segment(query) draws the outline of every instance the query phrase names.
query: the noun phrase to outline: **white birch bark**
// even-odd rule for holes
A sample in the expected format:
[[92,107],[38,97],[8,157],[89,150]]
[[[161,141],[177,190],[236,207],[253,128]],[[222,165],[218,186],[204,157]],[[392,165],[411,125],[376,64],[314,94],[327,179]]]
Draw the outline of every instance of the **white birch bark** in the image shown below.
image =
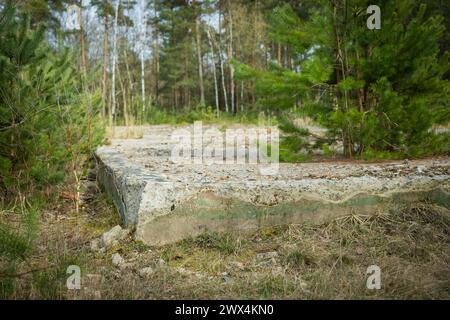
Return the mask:
[[215,89],[215,99],[217,116],[219,117],[220,113],[219,104],[219,94],[216,68],[216,60],[215,56],[213,40],[212,41],[212,36],[209,29],[207,28],[206,30],[209,42],[211,49],[212,58],[213,64],[213,73]]
[[[203,67],[202,59],[201,44],[201,32],[200,28],[201,22],[201,15],[199,12],[196,16],[195,23],[195,31],[196,45],[198,64],[199,81],[200,89],[200,103],[203,107],[205,104],[205,92],[204,88]],[[197,2],[194,0],[192,0],[192,6],[196,9]]]
[[235,113],[236,109],[235,108],[235,97],[234,76],[234,67],[231,62],[233,58],[233,22],[230,1],[228,2],[229,6],[229,20],[230,40],[229,44],[230,46],[230,62],[229,60],[230,68],[230,80],[231,86],[230,84],[231,100],[231,105],[232,113]]
[[117,49],[117,40],[118,18],[118,13],[120,2],[120,0],[118,0],[116,4],[115,11],[114,29],[113,40],[113,47],[112,68],[112,101],[111,112],[112,116],[115,116],[116,108],[116,98],[115,85],[116,71]]
[[141,46],[140,51],[141,73],[141,89],[142,109],[144,113],[146,110],[145,84],[145,64],[144,57],[145,45],[147,26],[146,20],[145,1],[143,1],[143,5],[142,8],[143,12],[140,12],[140,19],[141,19],[140,23],[141,27],[140,36],[140,42]]

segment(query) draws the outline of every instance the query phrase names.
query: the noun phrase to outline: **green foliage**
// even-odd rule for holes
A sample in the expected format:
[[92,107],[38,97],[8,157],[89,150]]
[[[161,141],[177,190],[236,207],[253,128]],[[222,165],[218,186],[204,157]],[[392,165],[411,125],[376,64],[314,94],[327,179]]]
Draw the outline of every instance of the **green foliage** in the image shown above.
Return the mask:
[[[448,54],[438,60],[439,40],[445,31],[440,17],[425,18],[426,6],[410,1],[396,3],[395,9],[383,11],[383,27],[373,32],[368,32],[364,25],[364,17],[345,20],[342,13],[339,17],[337,24],[351,23],[352,28],[348,35],[340,34],[345,48],[349,53],[349,62],[355,66],[354,70],[341,75],[342,79],[337,84],[340,94],[339,109],[333,112],[331,119],[332,126],[339,125],[350,150],[349,155],[358,154],[369,158],[377,154],[386,159],[386,152],[393,153],[392,157],[405,156],[425,156],[436,152],[436,145],[424,142],[439,141],[430,129],[439,120],[445,123],[450,120],[443,107],[448,104],[450,83],[442,78],[449,69]],[[355,5],[364,6],[365,1],[354,1]],[[351,56],[360,56],[359,62]],[[347,108],[344,95],[347,95]],[[344,10],[340,6],[336,10]],[[354,80],[359,76],[361,80]]]
[[214,249],[225,254],[235,254],[238,250],[238,245],[236,240],[231,235],[227,234],[223,234],[215,232],[204,234],[194,239],[193,238],[193,242],[196,246],[207,249]]
[[216,113],[212,107],[204,107],[200,106],[185,115],[180,116],[180,118],[181,122],[185,122],[190,123],[201,120],[204,121],[211,121],[217,118],[217,114]]
[[288,109],[296,106],[298,102],[311,96],[311,92],[310,88],[313,84],[325,81],[329,77],[330,67],[326,71],[321,67],[325,62],[319,57],[311,57],[310,59],[301,63],[301,67],[304,72],[298,73],[281,68],[275,63],[270,64],[268,70],[251,70],[249,67],[238,62],[233,62],[236,69],[236,78],[243,80],[254,78],[257,79],[256,86],[256,90],[262,96],[259,100],[259,105],[263,108],[268,108],[273,110]]
[[197,108],[187,112],[183,113],[173,113],[167,112],[158,108],[153,108],[148,112],[147,117],[147,122],[151,124],[181,124],[192,123],[196,121],[203,121],[207,122],[210,121],[214,122],[217,118],[217,114],[212,107],[206,107],[198,106]]
[[227,125],[237,123],[247,124],[276,125],[278,120],[276,118],[273,114],[266,115],[266,113],[256,109],[247,108],[246,110],[235,115],[221,111],[218,116],[213,107],[206,107],[198,106],[197,108],[192,110],[181,113],[175,113],[163,110],[159,108],[153,108],[147,112],[146,122],[150,124],[171,124],[175,125],[180,124],[191,124],[197,121],[201,121],[206,124],[215,124],[227,126]]
[[[367,30],[365,10],[369,2],[361,0],[354,0],[345,2],[335,2],[331,5],[323,3],[310,11],[308,17],[302,19],[299,14],[287,5],[280,6],[271,13],[268,20],[271,39],[295,49],[293,71],[274,63],[266,70],[260,70],[235,62],[238,77],[248,80],[253,78],[256,82],[256,88],[261,97],[259,104],[277,110],[301,108],[305,114],[327,128],[331,139],[343,139],[344,155],[368,158],[379,157],[383,158],[418,157],[445,152],[448,147],[444,137],[435,134],[431,128],[436,124],[446,124],[450,121],[449,104],[450,82],[443,77],[450,69],[449,54],[440,52],[439,40],[443,37],[445,30],[442,17],[426,15],[427,7],[412,1],[396,2],[392,10],[384,10],[381,30]],[[285,148],[279,153],[286,157],[304,147],[299,132],[297,139],[292,136],[285,140]],[[284,126],[283,130],[289,131],[293,128]]]
[[[0,22],[0,92],[0,194],[2,198],[13,192],[13,188],[40,186],[61,182],[64,178],[65,165],[80,153],[87,153],[102,140],[102,130],[95,116],[98,110],[100,99],[99,93],[91,93],[84,89],[82,75],[75,69],[76,57],[67,49],[54,54],[43,42],[44,27],[43,23],[36,32],[30,28],[28,17],[15,14],[14,6],[6,5],[1,14],[4,18]],[[22,171],[26,171],[18,181],[14,177]]]
[[322,150],[323,154],[327,157],[331,157],[333,156],[333,152],[330,148],[330,146],[326,143],[325,142],[322,146]]
[[14,290],[15,274],[19,263],[25,261],[32,251],[33,247],[33,242],[36,237],[38,228],[38,210],[22,206],[21,210],[9,212],[4,211],[0,211],[0,298],[4,299],[10,297]]
[[76,256],[70,254],[68,250],[64,249],[62,253],[54,254],[49,254],[49,259],[52,264],[51,268],[39,272],[33,273],[33,278],[32,280],[33,286],[43,300],[58,300],[65,299],[67,292],[66,281],[68,276],[67,273],[67,266],[74,265],[80,266],[84,270],[83,266],[85,265],[85,257],[81,252]]
[[289,163],[294,162],[304,162],[310,159],[309,151],[311,150],[309,143],[306,141],[306,137],[298,134],[294,134],[282,138],[280,142],[279,157],[280,161]]
[[24,260],[30,252],[32,248],[31,245],[36,235],[37,227],[37,219],[38,215],[36,211],[32,209],[24,209],[20,214],[16,214],[21,222],[18,228],[11,228],[11,226],[4,221],[5,217],[0,217],[0,255],[9,261]]
[[[103,129],[96,116],[100,103],[100,94],[87,89],[86,84],[88,80],[76,69],[77,59],[73,53],[65,49],[54,52],[44,41],[45,23],[33,29],[30,25],[30,17],[18,13],[12,3],[8,2],[1,7],[0,18],[0,114],[0,204],[3,206],[17,199],[17,193],[30,197],[29,192],[60,183],[66,178],[66,171],[70,174],[81,166],[94,147],[103,140]],[[32,205],[22,205],[20,211],[12,210],[13,213],[1,211],[0,223],[0,288],[2,296],[6,297],[13,292],[15,274],[18,264],[26,260],[32,251],[38,227],[37,221],[39,202]],[[21,195],[20,202],[26,203]]]
[[310,159],[310,155],[311,147],[307,139],[309,134],[308,130],[298,127],[291,121],[286,117],[280,117],[278,127],[285,135],[281,137],[279,153],[280,161],[289,163],[292,162],[304,162]]

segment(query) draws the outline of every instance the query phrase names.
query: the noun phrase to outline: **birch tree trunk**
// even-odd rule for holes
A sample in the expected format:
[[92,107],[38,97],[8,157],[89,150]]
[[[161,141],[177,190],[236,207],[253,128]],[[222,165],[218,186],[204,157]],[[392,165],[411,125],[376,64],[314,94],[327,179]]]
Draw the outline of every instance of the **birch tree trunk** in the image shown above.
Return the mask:
[[212,36],[209,29],[206,29],[207,34],[211,50],[213,65],[213,72],[215,91],[215,99],[217,116],[218,118],[220,114],[219,101],[219,94],[216,67],[216,61]]
[[[133,105],[133,100],[134,86],[133,79],[131,75],[127,50],[127,46],[125,46],[123,51],[124,55],[124,60],[125,64],[129,87],[128,88],[128,99],[126,103],[131,109]],[[130,11],[129,13],[130,5],[130,0],[127,0],[127,13],[129,17],[130,15]],[[126,24],[125,33],[125,38],[129,33],[129,28],[128,24]],[[128,118],[129,118],[128,113],[124,116]],[[124,110],[127,109],[128,112],[128,108],[125,108],[127,106],[124,106]],[[135,33],[133,33],[133,41],[134,39]],[[130,110],[130,111],[132,115],[133,110]]]
[[[201,36],[200,23],[201,13],[197,13],[199,14],[196,14],[195,26],[196,30],[196,41],[198,64],[199,79],[200,89],[200,103],[203,107],[205,104],[205,91],[204,87],[203,68],[202,58],[201,45]],[[196,8],[196,1],[194,0],[192,2],[192,4],[195,10]]]
[[111,100],[112,98],[110,117],[110,125],[112,128],[113,121],[114,116],[115,118],[116,106],[116,93],[115,89],[116,89],[115,85],[116,71],[117,47],[117,40],[118,18],[118,13],[120,2],[120,0],[118,0],[116,4],[115,11],[114,30],[113,39],[113,43],[112,76],[112,81]]
[[146,110],[145,84],[145,68],[144,53],[146,34],[147,24],[146,26],[146,22],[145,5],[143,8],[144,12],[140,13],[141,21],[140,43],[141,43],[140,53],[141,71],[141,91],[142,107],[142,111],[145,112]]
[[107,68],[109,52],[109,42],[108,38],[109,34],[109,24],[108,17],[109,17],[105,4],[104,15],[104,28],[103,51],[102,74],[102,101],[103,105],[102,110],[102,117],[104,118],[106,117],[107,99],[108,101],[107,94]]
[[159,59],[160,61],[159,54],[159,34],[158,11],[158,1],[154,0],[153,5],[154,13],[154,17],[155,21],[153,25],[153,40],[152,38],[153,46],[153,72],[152,70],[154,81],[154,95],[156,103],[159,103],[159,82],[160,64]]
[[229,59],[230,75],[230,85],[231,101],[231,105],[232,113],[236,113],[235,104],[235,96],[234,75],[234,67],[231,62],[233,58],[233,20],[232,16],[230,0],[228,0],[229,28],[230,35],[229,44],[229,49],[230,55]]

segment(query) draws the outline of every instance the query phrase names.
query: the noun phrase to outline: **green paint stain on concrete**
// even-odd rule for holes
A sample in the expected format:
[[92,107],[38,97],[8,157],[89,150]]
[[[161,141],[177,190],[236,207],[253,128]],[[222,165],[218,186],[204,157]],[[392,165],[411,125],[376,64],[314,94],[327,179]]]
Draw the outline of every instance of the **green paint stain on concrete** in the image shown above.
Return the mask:
[[385,200],[378,196],[357,196],[348,200],[343,204],[346,206],[354,207],[363,206],[367,206],[376,205],[385,201]]
[[441,189],[437,189],[431,192],[430,191],[429,200],[432,202],[436,204],[444,207],[448,209],[450,209],[450,194]]
[[317,200],[308,200],[306,199],[290,203],[285,203],[274,206],[261,206],[239,200],[213,197],[209,194],[201,194],[195,199],[178,208],[175,214],[188,215],[192,215],[201,220],[244,220],[277,217],[286,217],[294,215],[315,215],[339,213],[362,213],[366,214],[379,209],[384,209],[391,204],[429,199],[433,202],[448,207],[450,202],[450,195],[440,190],[435,190],[428,192],[417,192],[399,193],[393,194],[389,197],[383,197],[375,195],[370,195],[360,194],[341,203],[335,203]]

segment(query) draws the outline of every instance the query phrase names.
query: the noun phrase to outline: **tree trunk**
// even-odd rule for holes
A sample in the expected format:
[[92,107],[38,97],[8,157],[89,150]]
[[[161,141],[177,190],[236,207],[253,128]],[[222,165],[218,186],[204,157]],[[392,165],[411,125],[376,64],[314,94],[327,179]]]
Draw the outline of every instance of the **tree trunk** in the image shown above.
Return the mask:
[[215,95],[216,111],[218,118],[220,114],[219,101],[219,94],[217,77],[216,64],[216,60],[215,56],[214,47],[212,36],[209,29],[206,29],[207,34],[211,50],[213,65],[213,72],[215,91]]
[[278,61],[278,63],[281,67],[282,65],[282,48],[281,43],[278,43],[278,54],[277,52],[278,59],[277,57]]
[[[345,80],[346,73],[346,69],[341,48],[341,40],[339,36],[337,24],[337,0],[332,0],[333,18],[333,28],[335,44],[335,63],[336,85],[341,81],[340,80],[340,73],[342,73],[343,80]],[[353,156],[353,143],[351,137],[350,127],[348,125],[344,125],[342,132],[343,146],[343,150],[344,156],[350,157]],[[348,97],[346,92],[344,92],[344,105],[343,112],[348,112]],[[336,101],[339,106],[340,95],[339,91],[336,86]]]
[[224,96],[225,105],[225,109],[228,114],[229,110],[228,99],[225,77],[224,62],[222,57],[221,40],[221,14],[219,10],[219,46],[218,44],[219,50],[219,57],[221,70],[221,74],[222,84]]
[[130,69],[129,65],[128,56],[126,48],[125,47],[124,54],[124,58],[127,75],[129,87],[129,105],[132,106],[133,106],[133,100],[134,84],[132,78]]
[[[201,18],[201,13],[198,13],[195,20],[196,46],[198,62],[199,81],[200,89],[200,103],[203,107],[205,104],[205,91],[204,87],[203,68],[202,58],[201,45],[201,32],[200,28]],[[195,10],[196,7],[196,1],[194,0],[191,2]]]
[[146,34],[147,25],[146,24],[146,20],[145,7],[143,8],[144,12],[140,13],[141,19],[141,23],[140,42],[141,46],[140,51],[141,74],[141,91],[142,107],[142,111],[145,112],[146,110],[146,106],[145,85],[145,68],[144,53]]
[[[83,74],[83,81],[82,83],[84,91],[89,93],[89,85],[87,80],[88,66],[88,62],[86,54],[86,42],[83,24],[82,9],[83,9],[82,4],[82,0],[80,2],[78,13],[78,17],[80,30],[80,50],[81,66]],[[88,146],[92,145],[91,144],[92,136],[92,96],[88,93],[88,101],[86,104],[87,128],[86,137],[87,135]]]
[[80,31],[80,57],[82,70],[85,77],[87,76],[88,69],[86,51],[86,44],[84,31],[82,13],[82,0],[80,0],[80,9],[78,12],[78,16]]
[[[361,79],[360,66],[360,57],[359,50],[356,46],[355,51],[355,71],[356,81],[360,81]],[[358,88],[357,91],[358,102],[359,110],[360,112],[364,112],[364,101],[363,99],[364,95],[363,88]]]
[[245,111],[244,110],[244,81],[241,81],[241,92],[240,96],[241,112]]
[[159,34],[158,13],[157,0],[154,0],[154,11],[155,23],[153,27],[153,53],[152,51],[153,57],[153,71],[152,71],[154,79],[154,94],[156,103],[160,102],[159,101],[159,78],[160,68],[159,45]]
[[184,83],[185,83],[183,87],[183,106],[188,106],[190,110],[189,94],[189,90],[190,90],[187,84],[189,79],[189,57],[190,41],[189,36],[187,33],[184,40],[184,48],[185,52],[184,53]]
[[[124,59],[127,76],[129,88],[128,86],[128,98],[126,102],[127,106],[132,107],[133,105],[133,98],[134,88],[133,77],[132,79],[129,63],[127,49],[125,46],[124,51]],[[130,7],[130,0],[127,0],[127,9]],[[128,24],[125,31],[127,35],[129,32]],[[133,109],[129,110],[130,114],[133,115]],[[127,10],[127,13],[129,15],[129,11]]]
[[233,23],[230,0],[228,0],[229,20],[229,30],[230,34],[229,49],[229,57],[230,77],[230,83],[231,103],[231,107],[233,115],[236,111],[235,106],[235,96],[234,75],[234,67],[231,61],[233,58]]
[[116,89],[115,85],[116,73],[117,48],[117,40],[118,18],[118,13],[120,2],[120,0],[118,0],[116,6],[115,10],[114,31],[113,40],[113,44],[112,77],[112,90],[111,95],[112,93],[111,100],[112,98],[110,117],[110,127],[112,127],[116,111]]
[[126,91],[124,83],[124,80],[120,71],[120,68],[117,68],[117,74],[119,83],[121,88],[123,105],[123,112],[125,124],[125,126],[128,126],[129,123],[128,118],[127,101],[126,96]]
[[[102,111],[102,117],[104,118],[106,117],[107,97],[107,68],[109,52],[109,43],[108,39],[109,31],[109,23],[108,18],[109,16],[107,11],[105,8],[104,13],[105,17],[104,18],[104,31],[103,48],[103,52],[102,75],[102,100],[103,104]],[[106,4],[105,7],[106,9]]]

